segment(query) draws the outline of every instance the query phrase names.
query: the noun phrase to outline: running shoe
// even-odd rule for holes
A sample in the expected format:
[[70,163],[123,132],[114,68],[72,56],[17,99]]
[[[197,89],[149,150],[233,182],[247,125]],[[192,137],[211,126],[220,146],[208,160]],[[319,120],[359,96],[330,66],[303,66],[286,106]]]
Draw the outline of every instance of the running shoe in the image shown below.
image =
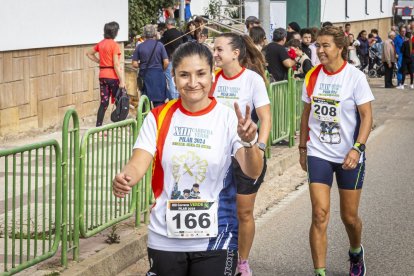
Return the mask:
[[404,85],[399,85],[395,88],[398,89],[404,90]]
[[410,87],[412,89],[414,89],[414,84],[411,84]]
[[349,252],[350,269],[349,274],[351,276],[364,276],[366,272],[366,268],[364,260],[364,249],[362,245],[361,246],[361,252],[357,254]]
[[247,260],[242,260],[244,261],[239,260],[237,268],[238,273],[236,273],[236,275],[241,276],[252,276],[252,270],[250,268]]

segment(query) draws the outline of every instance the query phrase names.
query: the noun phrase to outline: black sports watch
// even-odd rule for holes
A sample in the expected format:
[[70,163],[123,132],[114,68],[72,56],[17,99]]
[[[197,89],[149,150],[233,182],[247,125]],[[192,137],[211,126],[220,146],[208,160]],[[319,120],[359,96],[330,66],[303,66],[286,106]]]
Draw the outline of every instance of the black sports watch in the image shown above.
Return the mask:
[[366,148],[365,144],[364,144],[357,142],[353,145],[353,149],[357,151],[361,154],[366,150]]
[[264,153],[266,150],[266,144],[261,142],[257,142],[256,144],[260,150],[262,150]]

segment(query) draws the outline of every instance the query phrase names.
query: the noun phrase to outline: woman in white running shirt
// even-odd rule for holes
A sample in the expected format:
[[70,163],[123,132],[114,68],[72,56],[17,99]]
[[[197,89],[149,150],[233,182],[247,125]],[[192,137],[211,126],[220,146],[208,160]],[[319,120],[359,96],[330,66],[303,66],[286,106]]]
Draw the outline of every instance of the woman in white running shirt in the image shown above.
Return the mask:
[[349,275],[365,276],[364,250],[361,243],[362,222],[358,214],[358,210],[364,177],[365,167],[365,146],[372,127],[372,115],[371,102],[374,98],[365,76],[362,72],[347,62],[347,49],[349,42],[343,31],[336,27],[330,26],[321,29],[316,42],[318,56],[321,64],[311,69],[306,76],[303,90],[302,99],[305,103],[301,122],[300,143],[299,147],[300,157],[300,163],[303,169],[308,172],[310,196],[312,205],[312,221],[310,229],[310,243],[315,275],[325,276],[327,248],[327,228],[330,215],[330,193],[334,174],[339,190],[341,219],[346,229],[350,247],[348,252],[350,263]]
[[[215,81],[212,92],[215,98],[220,102],[232,108],[236,101],[239,105],[243,115],[247,105],[253,107],[260,123],[260,127],[258,140],[255,146],[261,148],[263,157],[271,127],[271,119],[270,104],[265,83],[264,68],[264,58],[249,36],[230,33],[223,33],[216,38],[214,44],[214,54],[215,66],[222,68],[216,74]],[[234,162],[234,167],[235,179],[237,183],[237,210],[239,221],[239,253],[238,272],[243,276],[250,276],[252,273],[247,261],[254,237],[255,231],[255,224],[253,214],[255,200],[257,192],[263,180],[265,172],[266,165],[259,179],[249,179],[244,176],[236,162]]]
[[184,43],[176,50],[172,58],[174,78],[180,97],[154,109],[148,114],[139,133],[131,159],[113,181],[113,193],[122,199],[143,176],[153,161],[152,187],[156,201],[151,211],[148,233],[148,255],[150,262],[150,269],[147,275],[201,276],[220,275],[234,275],[237,261],[237,237],[238,223],[236,215],[236,185],[233,180],[232,155],[237,160],[245,174],[251,178],[258,178],[263,168],[263,158],[259,147],[243,147],[243,144],[254,144],[257,140],[257,125],[250,119],[250,107],[246,107],[246,113],[242,115],[239,106],[235,104],[236,113],[209,96],[212,87],[213,71],[213,61],[211,52],[206,46],[196,43]]

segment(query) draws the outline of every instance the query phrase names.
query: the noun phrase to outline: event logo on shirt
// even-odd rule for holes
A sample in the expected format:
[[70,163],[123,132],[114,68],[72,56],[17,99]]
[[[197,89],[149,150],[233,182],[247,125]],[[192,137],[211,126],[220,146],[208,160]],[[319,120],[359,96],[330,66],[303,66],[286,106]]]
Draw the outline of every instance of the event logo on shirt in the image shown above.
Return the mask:
[[187,153],[177,156],[173,156],[172,161],[172,169],[173,175],[175,182],[171,196],[171,199],[200,199],[200,186],[206,178],[206,175],[208,164],[206,160],[200,158],[196,153],[192,151],[188,151]]
[[340,90],[341,86],[341,84],[322,83],[320,83],[319,87],[319,91],[318,95],[321,96],[335,97],[339,97],[339,95],[338,91]]
[[213,131],[210,129],[193,128],[187,127],[175,127],[174,130],[173,136],[174,136],[178,137],[178,141],[174,141],[171,145],[180,146],[186,146],[193,147],[210,149],[212,147],[206,143],[208,143],[209,136],[213,134]]
[[216,98],[231,99],[238,99],[239,92],[241,88],[239,87],[220,86],[218,86],[217,89],[217,94]]

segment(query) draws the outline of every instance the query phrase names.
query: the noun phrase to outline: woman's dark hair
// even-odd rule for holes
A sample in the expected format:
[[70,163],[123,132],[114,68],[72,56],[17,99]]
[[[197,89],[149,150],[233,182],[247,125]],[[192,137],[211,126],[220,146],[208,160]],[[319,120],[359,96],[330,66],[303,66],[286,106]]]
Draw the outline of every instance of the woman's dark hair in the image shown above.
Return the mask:
[[363,31],[360,31],[357,37],[358,38],[362,37],[362,35],[365,31],[366,34],[366,30],[361,30]]
[[258,45],[262,43],[266,38],[266,34],[263,28],[259,26],[254,26],[256,27],[252,27],[249,31],[249,35],[253,41],[254,43],[254,44]]
[[[200,35],[200,25],[194,21],[189,21],[186,26],[186,30],[185,33],[189,35],[193,36],[194,39],[198,39]],[[195,29],[193,34],[189,33],[190,31],[190,26],[193,26],[197,29]]]
[[213,68],[213,57],[211,52],[208,48],[208,47],[204,45],[199,43],[187,42],[188,43],[181,44],[174,52],[172,56],[172,66],[174,71],[179,65],[182,61],[182,59],[191,56],[197,56],[201,58],[205,58],[210,66],[210,69],[212,72]]
[[259,74],[263,79],[267,83],[264,67],[266,63],[262,53],[258,50],[253,41],[249,36],[245,35],[240,35],[233,33],[222,33],[217,37],[224,37],[229,39],[232,50],[238,49],[240,53],[238,57],[238,60],[241,66],[243,66]]
[[119,24],[117,22],[113,21],[113,22],[106,23],[104,26],[104,38],[109,39],[115,39],[116,35],[117,36],[119,28]]
[[337,48],[342,48],[341,57],[345,60],[347,60],[347,47],[349,44],[348,38],[345,36],[344,32],[339,29],[338,27],[333,26],[329,26],[321,29],[318,35],[319,36],[332,36],[335,44]]

